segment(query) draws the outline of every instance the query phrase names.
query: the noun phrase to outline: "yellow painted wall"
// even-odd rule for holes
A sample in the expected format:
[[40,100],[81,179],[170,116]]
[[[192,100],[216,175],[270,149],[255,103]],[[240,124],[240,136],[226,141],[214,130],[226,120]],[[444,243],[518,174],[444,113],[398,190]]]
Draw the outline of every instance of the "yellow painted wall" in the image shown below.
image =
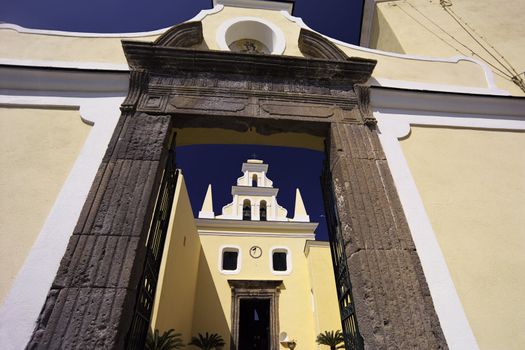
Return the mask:
[[[297,339],[297,348],[304,349],[316,349],[315,338],[315,325],[312,308],[308,266],[306,258],[303,251],[305,240],[296,238],[254,237],[226,236],[200,236],[203,247],[203,254],[201,258],[193,327],[193,334],[207,331],[220,333],[227,342],[225,348],[229,348],[229,341],[231,326],[231,292],[227,279],[233,279],[282,280],[284,285],[279,295],[279,318],[280,332],[286,331],[290,339]],[[241,250],[242,260],[240,273],[235,275],[222,274],[219,270],[219,260],[220,246],[228,244],[239,246]],[[290,275],[273,275],[270,270],[270,249],[275,246],[285,246],[290,249],[292,256],[292,271]],[[261,257],[257,259],[250,257],[249,248],[254,245],[261,247],[263,252]]]
[[89,62],[100,63],[123,64],[127,64],[122,47],[121,40],[125,39],[129,40],[154,41],[158,36],[141,37],[137,38],[125,38],[83,37],[21,33],[11,29],[0,29],[0,57],[12,59],[35,60],[63,61],[68,62]]
[[342,329],[339,308],[337,301],[337,296],[330,250],[328,242],[322,242],[314,241],[306,250],[310,275],[311,287],[314,300],[314,309],[315,335],[325,331],[333,331]]
[[298,147],[322,151],[324,151],[324,138],[311,135],[291,132],[287,133],[277,133],[269,135],[263,135],[251,129],[245,132],[241,132],[217,128],[183,128],[181,129],[175,129],[177,133],[177,146],[182,146],[198,144],[248,144],[267,145],[291,147]]
[[497,349],[516,350],[525,348],[525,281],[522,274],[525,270],[525,168],[525,132],[421,127],[412,127],[410,136],[401,142],[402,147],[439,243],[470,324],[481,349]]
[[[11,29],[0,29],[0,57],[13,59],[126,64],[120,41],[125,40],[154,41],[158,36],[127,38],[97,38],[19,33]],[[481,67],[475,63],[463,61],[457,62],[439,62],[416,60],[410,58],[394,57],[339,45],[347,55],[374,59],[379,61],[373,73],[373,79],[387,79],[426,83],[472,87],[488,87]],[[409,5],[399,1],[379,4],[371,35],[372,41],[380,50],[402,52],[426,56],[447,57],[458,55],[456,51],[450,50],[437,39],[428,36],[426,32],[404,17],[404,13],[398,9]],[[258,17],[272,22],[282,30],[286,38],[285,55],[303,57],[298,47],[299,25],[283,16],[279,11],[225,7],[222,11],[206,16],[202,21],[203,27],[204,43],[195,48],[219,50],[216,40],[216,31],[224,21],[236,17]],[[494,36],[493,40],[506,40],[501,49],[515,65],[519,72],[525,70],[522,59],[525,48],[522,37],[523,25],[516,33],[503,29],[499,21],[497,25],[491,25],[490,31],[495,33],[502,29],[500,34]],[[513,84],[497,77],[498,86],[517,95],[524,94]],[[434,17],[436,11],[442,11],[436,4],[425,5],[418,2],[417,6],[431,9],[429,15]],[[509,9],[517,0],[505,3],[504,9]],[[508,25],[513,28],[517,21],[513,19]],[[478,2],[470,0],[468,2],[477,6]],[[477,12],[472,14],[487,20]],[[497,19],[505,18],[498,14]],[[509,34],[513,39],[507,40]],[[416,0],[409,0],[415,4]]]
[[[496,59],[483,50],[440,5],[440,1],[403,0],[383,2],[376,5],[379,20],[379,27],[374,27],[371,35],[373,47],[382,50],[391,50],[416,55],[439,57],[448,57],[458,55],[474,56],[471,51],[496,65]],[[467,0],[457,1],[453,0],[450,8],[461,18],[460,22],[465,26],[469,26],[483,37],[489,44],[485,46],[490,50],[490,45],[494,46],[515,69],[519,73],[525,71],[525,27],[522,22],[525,17],[525,7],[522,0],[501,1],[497,0]],[[518,87],[507,80],[496,76],[498,86],[516,95],[525,95]],[[390,44],[395,41],[399,45],[398,49]],[[503,61],[499,54],[492,52],[499,60]]]
[[78,155],[91,128],[82,121],[77,110],[40,109],[0,107],[0,264],[2,271],[0,278],[0,303],[4,299],[16,275],[23,264],[54,203],[56,198]]
[[197,232],[190,202],[183,176],[179,176],[171,214],[169,227],[164,249],[153,311],[151,329],[159,329],[161,334],[170,329],[175,329],[176,333],[182,333],[183,341],[187,344],[191,339],[192,325],[200,250],[200,241]]
[[384,51],[391,52],[404,53],[403,49],[397,39],[393,29],[392,29],[381,11],[375,11],[374,16],[372,22],[371,34],[369,47],[374,48],[379,48]]

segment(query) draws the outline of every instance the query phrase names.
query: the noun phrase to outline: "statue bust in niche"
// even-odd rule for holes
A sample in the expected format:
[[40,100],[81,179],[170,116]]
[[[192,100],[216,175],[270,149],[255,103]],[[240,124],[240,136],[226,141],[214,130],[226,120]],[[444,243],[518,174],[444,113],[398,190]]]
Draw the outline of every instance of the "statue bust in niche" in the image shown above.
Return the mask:
[[253,54],[270,54],[270,50],[261,42],[255,39],[240,39],[233,42],[229,45],[230,50],[234,52],[248,53]]

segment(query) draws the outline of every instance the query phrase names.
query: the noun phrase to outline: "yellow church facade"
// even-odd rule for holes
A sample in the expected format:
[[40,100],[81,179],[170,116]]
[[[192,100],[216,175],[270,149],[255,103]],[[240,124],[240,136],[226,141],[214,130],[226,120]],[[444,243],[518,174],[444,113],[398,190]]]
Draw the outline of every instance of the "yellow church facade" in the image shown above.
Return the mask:
[[[522,28],[518,15],[524,11],[520,2],[466,1],[422,2],[408,1],[366,1],[360,47],[321,36],[332,50],[348,57],[378,61],[365,85],[369,91],[369,112],[375,121],[380,154],[361,150],[358,159],[374,159],[381,174],[385,162],[405,217],[391,227],[407,226],[414,245],[405,250],[415,252],[424,280],[420,299],[429,300],[448,349],[522,349],[525,345],[524,279],[520,277],[525,266],[524,244],[525,179],[525,104],[520,86],[525,68]],[[32,30],[0,23],[0,145],[0,194],[0,260],[4,268],[0,278],[0,343],[7,349],[25,348],[48,309],[50,290],[63,290],[55,278],[73,233],[82,235],[77,226],[86,203],[101,198],[89,194],[107,150],[126,104],[131,70],[121,42],[141,41],[152,45],[170,31],[170,27],[153,32],[103,35]],[[289,220],[261,222],[261,202],[252,208],[253,220],[241,220],[247,194],[242,194],[243,187],[253,187],[253,176],[242,179],[236,202],[217,216],[207,201],[199,218],[193,218],[183,174],[178,177],[163,256],[151,326],[163,330],[174,328],[186,337],[208,331],[222,334],[229,345],[236,331],[232,293],[250,288],[236,281],[268,281],[257,289],[272,289],[280,304],[273,317],[279,320],[278,333],[284,332],[302,348],[317,348],[314,337],[324,330],[341,329],[336,297],[328,297],[336,288],[329,246],[312,240],[313,227],[306,222],[307,212]],[[220,1],[189,21],[201,25],[202,41],[184,49],[238,54],[245,38],[275,57],[318,58],[305,48],[307,25],[291,14],[290,5],[264,1]],[[387,300],[387,285],[377,281],[401,276],[379,261],[390,250],[378,248],[366,264],[361,260],[353,266],[366,266],[375,279],[361,281],[366,288],[359,291],[356,318],[366,314],[364,348],[380,348],[400,335],[390,334],[391,320],[409,297],[388,302],[392,307],[383,320],[372,317],[389,308],[376,300]],[[280,145],[324,151],[328,138],[353,138],[355,134],[313,134],[306,129],[266,134],[257,131],[173,126],[177,145],[226,143]],[[320,109],[305,107],[301,111],[317,121],[344,117],[336,102],[327,102]],[[284,102],[277,107],[258,102],[258,116],[299,118],[293,106]],[[272,274],[273,251],[291,256],[290,274]],[[342,192],[358,187],[389,186],[388,175],[385,181],[340,182]],[[338,213],[364,217],[383,208],[371,199],[358,210]],[[238,253],[236,273],[221,271],[223,252]],[[285,219],[286,211],[272,202],[272,193],[265,193],[266,214]],[[135,103],[150,112],[164,101],[145,98]],[[352,227],[353,232],[380,230],[369,218],[370,224]],[[235,104],[218,111],[217,115],[234,116]],[[271,187],[271,182],[257,174],[256,187]],[[184,107],[175,101],[174,114],[184,114]],[[254,246],[262,251],[257,259],[249,254]],[[117,330],[107,339],[126,339]],[[347,148],[335,148],[330,155],[347,152]],[[336,168],[348,155],[331,164]],[[415,326],[425,322],[406,319]],[[368,244],[356,253],[374,248]],[[268,232],[285,237],[277,240]],[[80,282],[73,288],[88,288]],[[288,92],[299,99],[300,92]],[[414,316],[421,309],[413,305]],[[54,342],[47,348],[60,348]]]
[[[151,327],[162,330],[174,329],[183,334],[186,344],[195,334],[218,333],[226,340],[225,348],[230,348],[230,341],[236,342],[239,348],[252,348],[269,347],[269,340],[276,342],[279,338],[274,332],[286,334],[280,343],[286,348],[288,342],[295,341],[298,347],[306,349],[317,349],[316,338],[319,333],[341,329],[329,242],[315,241],[314,231],[317,223],[310,223],[299,193],[296,202],[295,218],[289,219],[271,213],[274,206],[284,210],[276,201],[276,190],[266,176],[268,165],[253,159],[243,164],[244,174],[233,187],[232,194],[241,187],[245,194],[238,196],[242,204],[237,207],[242,214],[234,218],[224,218],[224,214],[209,218],[211,211],[211,189],[208,193],[199,218],[194,219],[182,176],[171,215],[173,224],[167,237]],[[259,333],[249,334],[247,340],[244,327],[258,329]],[[259,176],[259,186],[252,186],[252,175]],[[266,209],[259,208],[262,201],[269,202]],[[231,205],[226,205],[221,212],[227,212]],[[274,192],[274,196],[266,196],[268,191]],[[246,198],[253,204],[246,207]],[[271,346],[276,349],[280,346],[277,342]],[[261,215],[267,209],[268,215]]]

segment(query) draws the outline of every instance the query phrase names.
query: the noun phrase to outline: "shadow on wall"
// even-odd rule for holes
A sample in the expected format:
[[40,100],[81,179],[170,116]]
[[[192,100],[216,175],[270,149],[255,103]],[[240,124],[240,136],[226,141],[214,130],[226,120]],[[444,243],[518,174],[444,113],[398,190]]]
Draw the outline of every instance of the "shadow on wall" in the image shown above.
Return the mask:
[[[200,250],[200,257],[199,268],[193,319],[192,336],[196,336],[199,333],[216,333],[222,336],[226,344],[223,348],[229,349],[231,341],[231,333],[226,314],[230,315],[230,309],[226,310],[222,308],[218,290],[212,276],[209,264],[202,249]],[[228,294],[223,296],[229,301],[231,297],[229,293],[229,288],[225,288]]]

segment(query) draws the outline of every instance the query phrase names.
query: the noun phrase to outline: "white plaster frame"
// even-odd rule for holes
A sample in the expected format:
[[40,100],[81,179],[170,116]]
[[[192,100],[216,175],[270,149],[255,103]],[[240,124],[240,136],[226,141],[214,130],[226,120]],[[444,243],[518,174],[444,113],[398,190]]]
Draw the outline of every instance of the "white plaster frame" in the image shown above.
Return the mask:
[[[273,246],[269,251],[269,263],[270,271],[271,271],[273,275],[290,275],[293,269],[292,266],[292,256],[291,251],[288,247],[284,246]],[[286,253],[287,270],[283,271],[278,271],[274,270],[273,265],[273,253],[275,252],[282,252]]]
[[[276,25],[268,20],[256,17],[243,16],[229,19],[223,22],[216,31],[216,41],[218,46],[221,50],[230,51],[229,44],[227,41],[227,34],[229,29],[233,26],[239,26],[243,29],[239,35],[233,41],[245,38],[248,39],[255,39],[266,45],[272,54],[278,55],[283,53],[286,47],[286,40],[283,31]],[[268,38],[269,33],[271,37],[270,42]],[[260,28],[264,28],[264,32],[260,30]]]
[[85,72],[70,70],[65,75],[63,70],[44,68],[34,71],[32,75],[27,76],[22,68],[3,66],[0,78],[0,105],[15,108],[38,108],[42,107],[75,109],[79,110],[80,118],[92,127],[79,154],[50,211],[46,220],[33,245],[22,267],[18,273],[0,309],[0,343],[3,349],[24,349],[31,336],[33,330],[73,231],[88,193],[120,115],[119,108],[126,96],[127,84],[122,84],[122,79],[127,79],[127,72],[104,72],[107,85],[102,90],[100,84],[93,85],[93,81],[89,79],[82,79]]
[[372,99],[373,113],[378,122],[379,138],[388,162],[418,253],[440,323],[450,349],[478,349],[477,343],[469,324],[434,232],[404,155],[399,140],[409,135],[411,125],[429,125],[438,126],[506,130],[525,130],[525,100],[483,96],[447,95],[445,100],[441,94],[419,93],[411,91],[407,92],[383,89],[376,91],[372,90]]
[[[219,249],[218,264],[218,268],[221,274],[228,275],[232,275],[239,274],[241,270],[242,260],[242,252],[240,247],[235,245],[222,245]],[[223,258],[223,253],[225,252],[236,252],[238,253],[237,260],[237,268],[234,270],[225,270],[222,268]]]

